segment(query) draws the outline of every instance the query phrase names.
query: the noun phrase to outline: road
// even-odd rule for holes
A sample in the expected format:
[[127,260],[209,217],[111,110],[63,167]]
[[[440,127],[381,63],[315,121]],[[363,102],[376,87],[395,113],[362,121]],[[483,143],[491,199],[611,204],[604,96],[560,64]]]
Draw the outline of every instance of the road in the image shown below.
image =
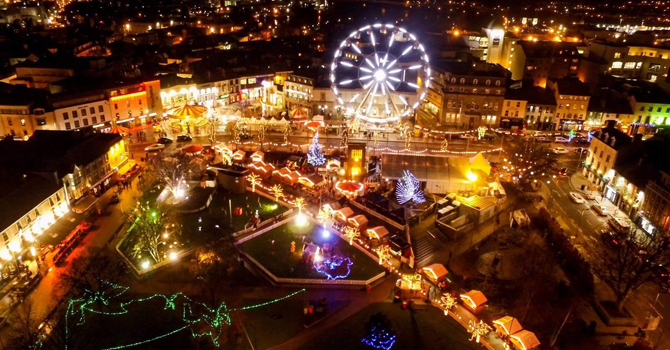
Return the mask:
[[[610,214],[620,217],[628,218],[624,213],[620,212],[610,201],[602,197],[600,193],[596,194],[595,200],[588,200],[583,204],[578,204],[572,201],[569,196],[570,192],[581,192],[580,184],[584,183],[582,176],[576,175],[581,173],[579,166],[579,155],[572,152],[575,147],[566,147],[571,152],[566,155],[560,157],[561,167],[567,167],[569,176],[551,179],[549,184],[543,184],[550,195],[550,199],[547,204],[549,211],[556,217],[560,217],[568,227],[569,232],[576,233],[574,241],[578,249],[588,261],[592,261],[595,250],[600,249],[603,242],[600,236],[600,230],[609,228],[607,221],[608,216],[600,216],[589,207],[593,204],[597,204],[605,206]],[[644,320],[653,307],[662,315],[658,330],[648,333],[647,338],[657,342],[660,337],[659,349],[667,349],[670,345],[670,337],[663,333],[660,329],[670,329],[670,294],[654,285],[645,285],[628,298],[627,306],[638,320]]]

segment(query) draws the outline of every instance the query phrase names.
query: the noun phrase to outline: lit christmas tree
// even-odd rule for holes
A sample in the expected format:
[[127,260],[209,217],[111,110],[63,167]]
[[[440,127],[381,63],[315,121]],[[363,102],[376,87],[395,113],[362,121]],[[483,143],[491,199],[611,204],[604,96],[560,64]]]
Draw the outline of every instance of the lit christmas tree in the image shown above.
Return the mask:
[[308,159],[308,163],[316,167],[324,165],[326,161],[324,156],[322,153],[322,146],[318,142],[318,131],[313,138],[313,144],[309,147],[309,151],[307,155]]
[[425,202],[425,197],[424,199],[423,193],[420,187],[420,183],[410,171],[404,170],[404,174],[403,178],[399,180],[396,186],[396,197],[399,204],[403,204],[411,200],[416,204]]
[[392,348],[396,340],[396,335],[391,333],[390,328],[390,323],[388,319],[385,315],[378,313],[379,314],[372,315],[366,325],[366,335],[362,342],[376,349],[388,350]]

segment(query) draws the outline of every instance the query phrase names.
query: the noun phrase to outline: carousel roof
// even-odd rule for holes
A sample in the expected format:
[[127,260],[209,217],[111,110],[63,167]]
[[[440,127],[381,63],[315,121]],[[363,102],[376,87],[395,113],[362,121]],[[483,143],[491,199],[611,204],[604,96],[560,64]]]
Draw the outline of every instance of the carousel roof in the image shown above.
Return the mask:
[[108,130],[107,133],[114,134],[125,134],[129,132],[129,129],[122,126],[116,125]]
[[174,117],[182,119],[191,118],[197,119],[198,118],[206,117],[207,109],[206,107],[187,104],[172,109],[168,114]]

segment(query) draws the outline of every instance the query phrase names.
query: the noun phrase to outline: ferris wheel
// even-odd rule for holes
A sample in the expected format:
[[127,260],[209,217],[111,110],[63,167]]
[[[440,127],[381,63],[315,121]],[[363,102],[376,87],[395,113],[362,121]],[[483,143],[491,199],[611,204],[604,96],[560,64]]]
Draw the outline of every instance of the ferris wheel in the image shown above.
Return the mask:
[[429,86],[431,73],[428,56],[424,48],[415,35],[400,27],[390,24],[376,24],[365,26],[353,32],[340,43],[330,67],[331,86],[338,105],[344,109],[346,113],[368,122],[377,123],[395,122],[410,114],[419,107],[426,94],[426,90]]

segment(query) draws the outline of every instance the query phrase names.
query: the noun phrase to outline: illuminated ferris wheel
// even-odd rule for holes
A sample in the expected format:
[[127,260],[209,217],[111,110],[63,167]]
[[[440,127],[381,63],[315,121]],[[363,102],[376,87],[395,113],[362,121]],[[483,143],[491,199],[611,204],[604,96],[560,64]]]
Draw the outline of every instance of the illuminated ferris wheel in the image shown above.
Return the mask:
[[429,59],[424,48],[415,35],[400,27],[390,24],[375,24],[365,26],[353,32],[340,43],[330,67],[331,86],[338,104],[349,114],[368,122],[377,123],[395,122],[408,115],[418,108],[425,95],[430,83],[430,72]]

